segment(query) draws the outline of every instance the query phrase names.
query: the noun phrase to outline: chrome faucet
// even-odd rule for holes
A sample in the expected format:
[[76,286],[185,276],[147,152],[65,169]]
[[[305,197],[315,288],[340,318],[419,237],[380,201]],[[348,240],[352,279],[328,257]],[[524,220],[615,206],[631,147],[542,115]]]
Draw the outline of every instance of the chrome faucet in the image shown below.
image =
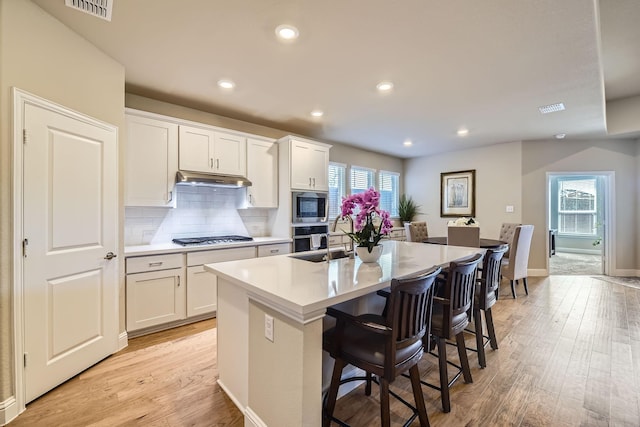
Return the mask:
[[[345,219],[349,222],[350,226],[350,233],[354,233],[354,225],[352,217],[349,215],[345,216],[337,216],[335,220],[333,222],[330,229],[331,232],[335,232],[337,229],[337,224],[340,219]],[[349,247],[348,252],[352,252],[354,251],[354,247],[353,240],[349,239]],[[328,243],[328,239],[327,242],[327,247],[329,247]]]

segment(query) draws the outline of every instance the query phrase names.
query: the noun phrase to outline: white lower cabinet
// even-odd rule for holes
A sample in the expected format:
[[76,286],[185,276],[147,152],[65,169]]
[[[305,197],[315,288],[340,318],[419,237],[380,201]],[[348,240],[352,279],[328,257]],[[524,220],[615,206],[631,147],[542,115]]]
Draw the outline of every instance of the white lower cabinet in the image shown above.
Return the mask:
[[126,257],[126,318],[127,330],[132,337],[210,317],[217,311],[217,276],[204,270],[204,264],[237,260],[291,253],[291,243],[276,243],[265,245],[218,249],[159,255]]
[[259,246],[258,245],[257,254],[258,257],[274,256],[276,255],[287,254],[291,252],[291,243],[280,243],[276,244],[263,245]]
[[238,260],[252,258],[256,258],[256,246],[191,252],[187,253],[187,293],[186,308],[188,317],[205,314],[212,313],[217,310],[217,277],[213,274],[205,271],[203,265],[211,263]]
[[206,271],[203,265],[187,267],[187,279],[188,283],[187,302],[187,315],[188,317],[215,312],[217,308],[217,294],[216,290],[217,284],[216,276]]
[[186,293],[185,268],[182,254],[163,255],[131,258],[127,258],[126,296],[127,331],[133,331],[184,319],[186,315],[186,307],[185,303]]

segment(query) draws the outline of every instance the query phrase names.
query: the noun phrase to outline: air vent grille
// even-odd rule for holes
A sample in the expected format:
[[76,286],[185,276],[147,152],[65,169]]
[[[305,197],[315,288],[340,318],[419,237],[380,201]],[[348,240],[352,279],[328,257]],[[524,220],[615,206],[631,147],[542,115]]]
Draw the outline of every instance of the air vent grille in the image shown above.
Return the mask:
[[554,104],[538,107],[541,114],[546,114],[565,110],[565,107],[563,103],[557,103],[555,104]]
[[113,0],[65,0],[66,6],[73,8],[108,21],[111,21]]

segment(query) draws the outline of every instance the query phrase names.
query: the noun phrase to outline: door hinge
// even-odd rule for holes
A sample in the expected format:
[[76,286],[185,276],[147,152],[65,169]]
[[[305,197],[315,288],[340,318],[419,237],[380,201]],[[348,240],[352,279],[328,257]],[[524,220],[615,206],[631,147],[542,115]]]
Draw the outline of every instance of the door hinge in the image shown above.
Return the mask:
[[23,144],[26,144],[27,142],[27,130],[25,129],[23,129]]
[[23,363],[25,368],[27,367],[28,353],[24,353],[23,356]]
[[27,238],[23,239],[22,245],[23,253],[23,257],[26,258],[27,256],[27,247],[29,243]]

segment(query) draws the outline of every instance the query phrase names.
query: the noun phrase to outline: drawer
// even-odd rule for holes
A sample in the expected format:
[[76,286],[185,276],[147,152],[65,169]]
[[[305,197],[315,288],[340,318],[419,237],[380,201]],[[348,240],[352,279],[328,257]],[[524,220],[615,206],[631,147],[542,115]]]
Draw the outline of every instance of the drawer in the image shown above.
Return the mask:
[[258,246],[258,257],[275,256],[273,255],[287,254],[291,252],[290,245],[289,243],[281,243],[277,244],[264,245]]
[[250,246],[248,247],[231,248],[223,249],[192,252],[187,253],[187,266],[192,266],[218,262],[230,261],[243,259],[247,259],[256,257],[256,246]]
[[126,274],[163,270],[183,267],[184,259],[184,255],[180,253],[175,254],[170,254],[135,257],[130,257],[126,258]]

